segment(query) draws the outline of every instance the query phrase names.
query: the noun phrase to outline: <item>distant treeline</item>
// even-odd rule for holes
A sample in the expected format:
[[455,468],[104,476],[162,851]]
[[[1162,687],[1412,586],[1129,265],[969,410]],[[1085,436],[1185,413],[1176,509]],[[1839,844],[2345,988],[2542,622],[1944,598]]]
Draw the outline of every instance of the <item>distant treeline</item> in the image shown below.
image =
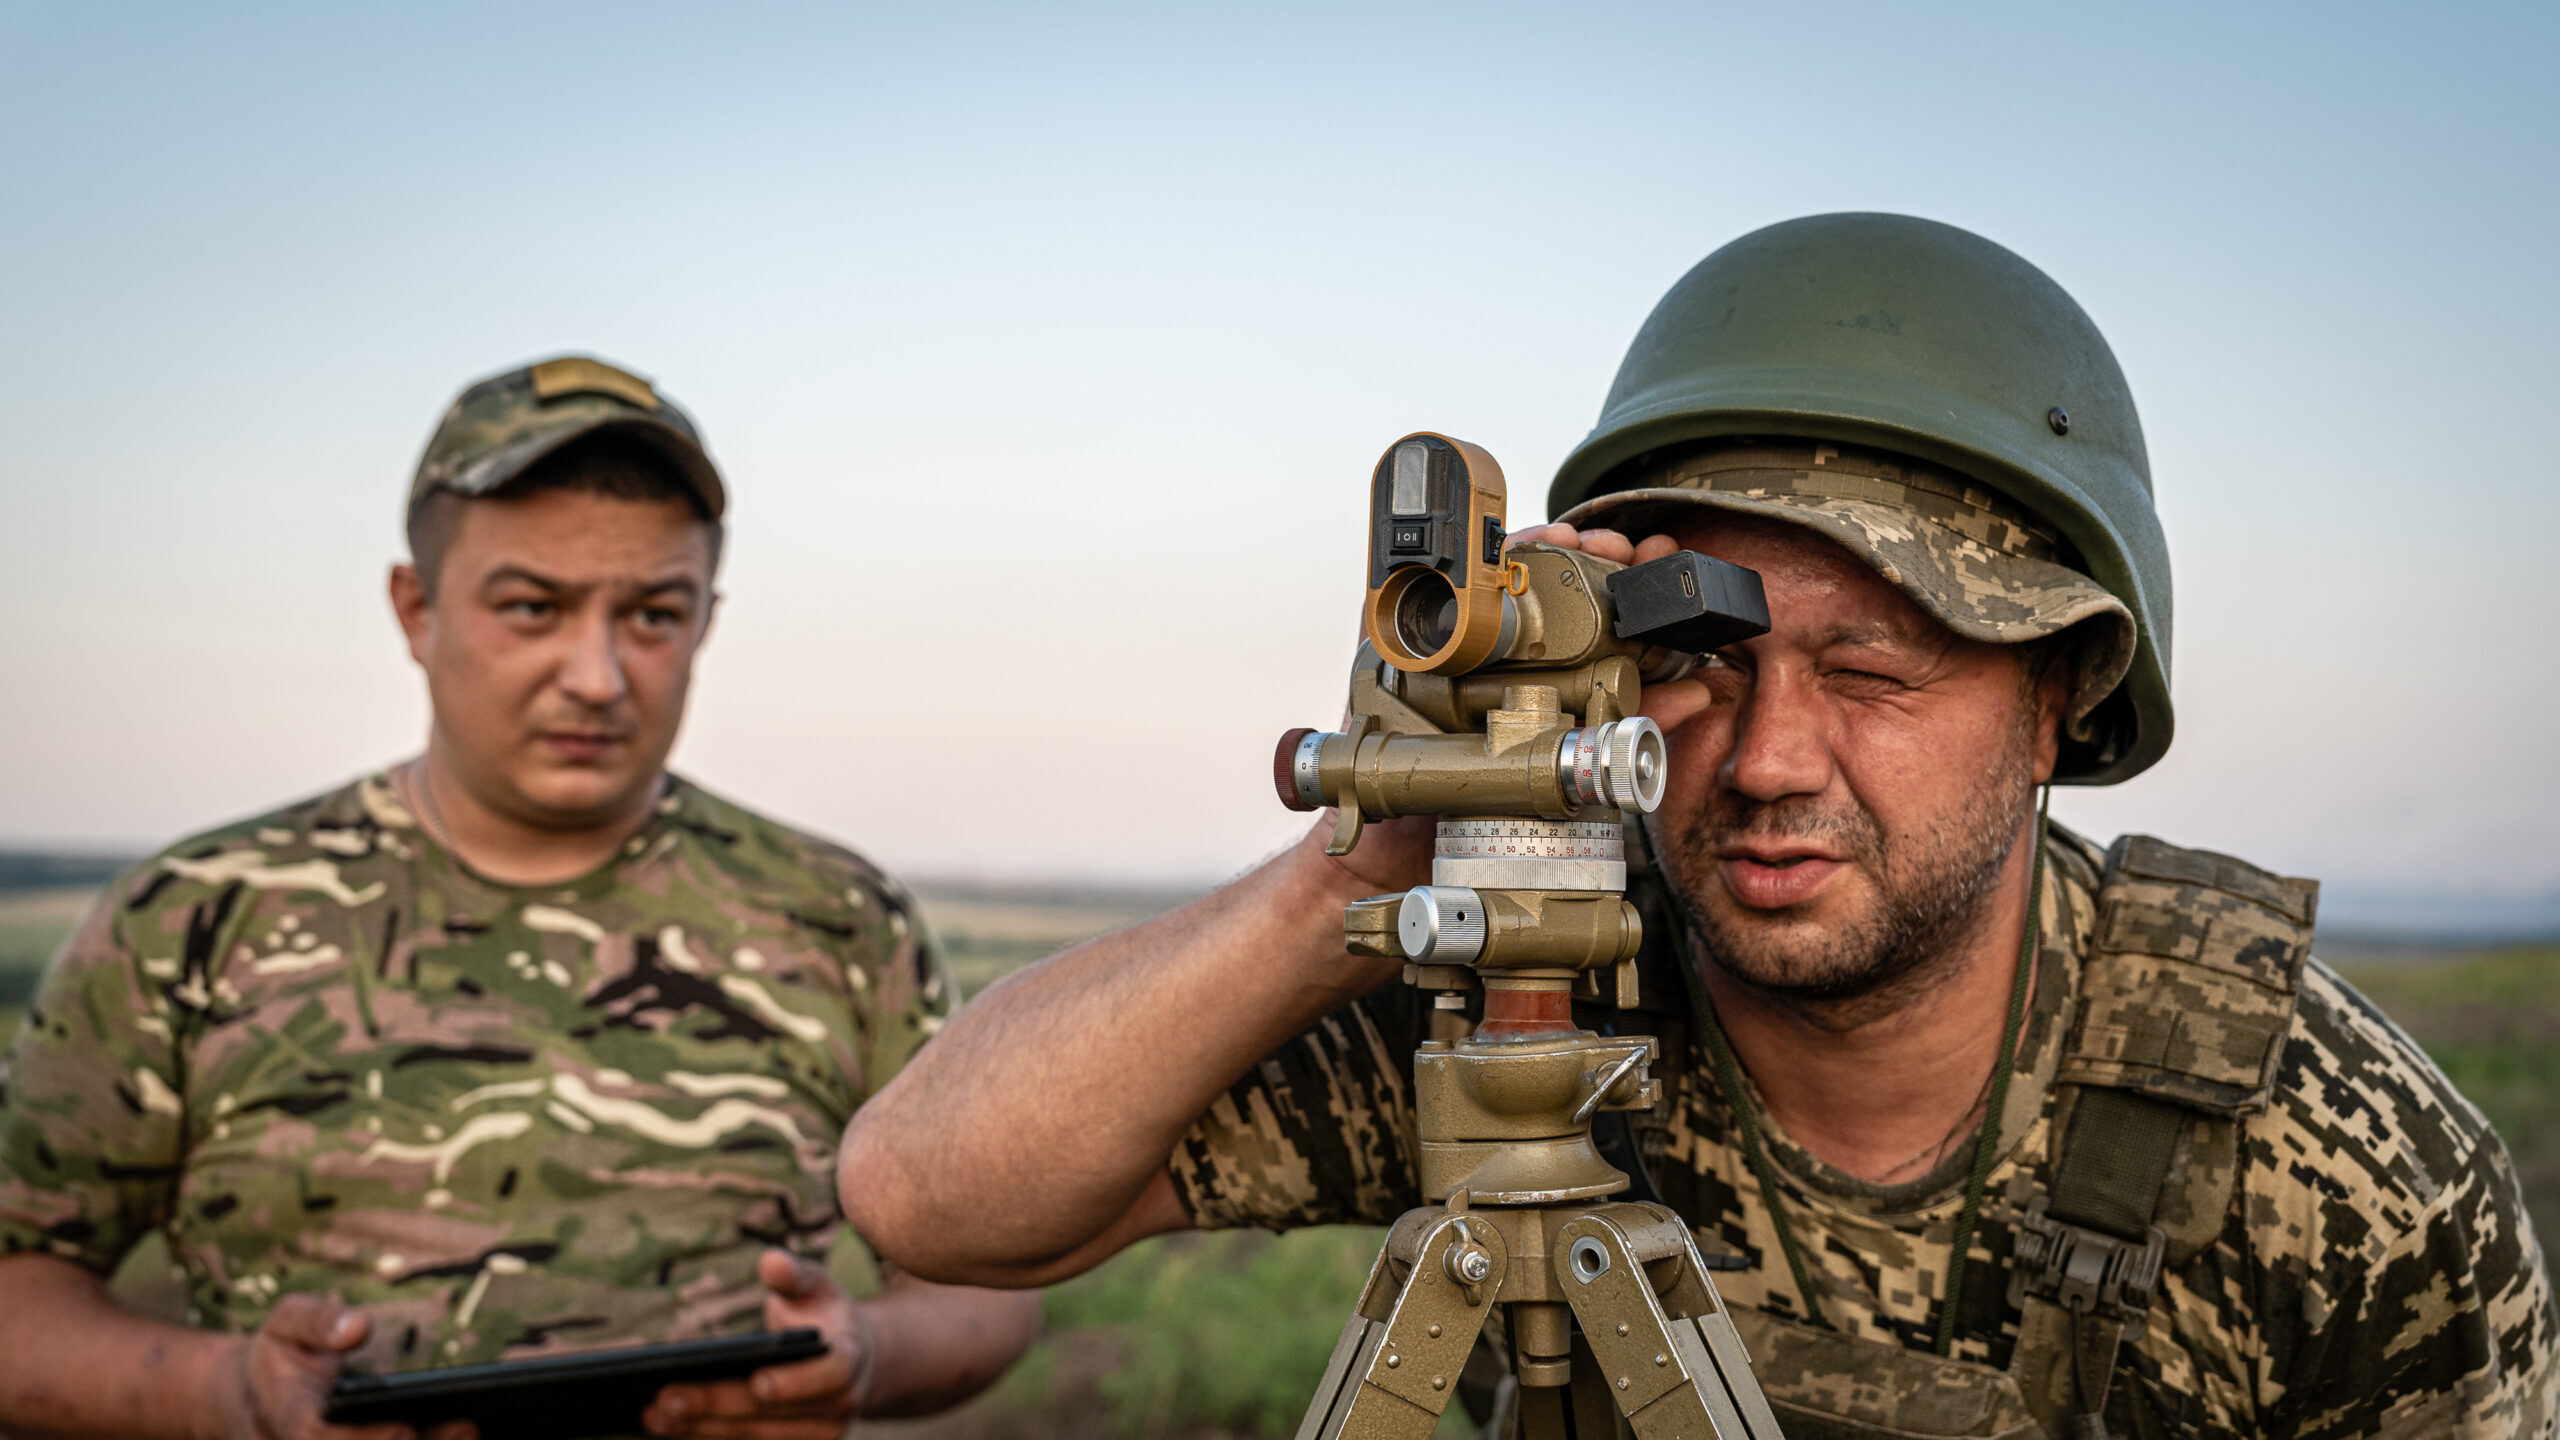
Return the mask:
[[[2425,950],[2465,951],[2483,948],[2560,943],[2560,888],[2529,895],[2470,896],[2333,885],[2322,895],[2321,951],[2341,959],[2373,957]],[[913,885],[927,900],[1129,910],[1141,915],[1162,912],[1194,899],[1211,887],[1201,884],[925,876]],[[101,885],[140,857],[0,848],[0,892]]]
[[0,850],[0,890],[33,889],[103,884],[139,857],[129,856]]
[[1159,882],[1049,878],[1019,879],[922,875],[907,878],[911,889],[923,898],[979,903],[1020,904],[1074,908],[1095,907],[1161,912],[1200,898],[1215,886],[1209,883]]

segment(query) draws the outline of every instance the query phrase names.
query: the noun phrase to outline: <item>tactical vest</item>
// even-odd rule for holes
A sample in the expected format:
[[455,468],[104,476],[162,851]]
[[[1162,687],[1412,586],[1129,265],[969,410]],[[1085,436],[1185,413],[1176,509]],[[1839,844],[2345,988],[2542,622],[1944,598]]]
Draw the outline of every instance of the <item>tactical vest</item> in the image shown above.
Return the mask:
[[[2036,1440],[2134,1440],[2162,1433],[2160,1421],[2132,1386],[2111,1385],[2123,1343],[2142,1334],[2159,1276],[2192,1260],[2220,1236],[2237,1181],[2239,1120],[2268,1106],[2311,942],[2318,884],[2272,874],[2229,857],[2130,835],[2110,847],[2096,899],[2095,930],[2054,1083],[2053,1133],[2061,1137],[2019,1224],[2007,1292],[2021,1313],[2021,1334],[2007,1369],[1947,1359],[1741,1308],[1734,1317],[1789,1440]],[[1645,975],[1640,981],[1656,995],[1677,979]]]

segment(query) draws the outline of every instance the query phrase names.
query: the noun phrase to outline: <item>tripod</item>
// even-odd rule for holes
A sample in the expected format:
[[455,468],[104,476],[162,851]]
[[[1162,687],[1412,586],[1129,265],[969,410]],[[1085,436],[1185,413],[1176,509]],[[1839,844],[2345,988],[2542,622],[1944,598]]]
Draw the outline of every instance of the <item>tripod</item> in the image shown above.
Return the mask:
[[[1651,1037],[1606,1038],[1575,1028],[1570,1017],[1572,972],[1503,971],[1484,975],[1484,1021],[1464,1040],[1423,1042],[1414,1069],[1424,1195],[1437,1203],[1407,1212],[1391,1229],[1297,1434],[1300,1440],[1421,1440],[1432,1432],[1495,1305],[1506,1307],[1523,1440],[1589,1440],[1621,1434],[1620,1420],[1643,1440],[1776,1440],[1780,1433],[1686,1224],[1665,1206],[1609,1200],[1630,1182],[1596,1152],[1590,1122],[1599,1110],[1649,1108],[1660,1087],[1646,1072],[1657,1045]],[[1540,833],[1565,827],[1526,819],[1496,823],[1519,848],[1549,848],[1586,838]],[[1390,895],[1352,907],[1397,905],[1404,935],[1431,927],[1430,901]],[[1498,903],[1618,901],[1615,893],[1476,892]],[[1487,822],[1445,822],[1435,881],[1449,869],[1447,851],[1464,847]],[[1408,979],[1437,987],[1458,981],[1448,965],[1408,965]],[[1467,925],[1451,901],[1442,929]]]

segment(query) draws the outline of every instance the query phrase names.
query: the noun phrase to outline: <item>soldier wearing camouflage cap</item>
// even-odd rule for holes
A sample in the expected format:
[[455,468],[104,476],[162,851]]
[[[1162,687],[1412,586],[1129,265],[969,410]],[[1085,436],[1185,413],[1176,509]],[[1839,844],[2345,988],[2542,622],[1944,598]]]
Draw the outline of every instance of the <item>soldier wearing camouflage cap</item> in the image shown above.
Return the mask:
[[[1562,465],[1538,539],[1630,562],[1690,547],[1761,572],[1774,628],[1643,694],[1673,760],[1663,804],[1629,835],[1630,894],[1645,918],[1635,1007],[1584,1010],[1583,1024],[1660,1036],[1664,1097],[1603,1148],[1740,1270],[1716,1277],[1788,1434],[1856,1437],[2549,1435],[2554,1424],[2555,1312],[2544,1263],[2499,1139],[2423,1055],[2309,952],[2317,886],[2138,835],[2102,848],[2040,818],[2041,785],[2116,782],[2157,761],[2171,740],[2169,571],[2131,395],[2099,331],[2051,278],[1980,236],[1905,216],[1833,214],[1767,227],[1707,257],[1664,298],[1633,343],[1596,428]],[[1390,821],[1347,858],[1325,857],[1326,820],[1308,840],[1208,901],[1027,971],[960,1020],[852,1126],[842,1163],[900,1179],[856,1199],[853,1215],[889,1256],[942,1278],[1017,1282],[1066,1276],[1140,1235],[1187,1227],[1387,1223],[1421,1202],[1408,1060],[1438,1013],[1386,963],[1343,952],[1341,906],[1426,879],[1429,823]],[[1007,1227],[933,1225],[936,1207],[1037,1172],[1041,1204]],[[1074,1164],[1020,1165],[1072,1146]]]
[[[936,1285],[893,1272],[878,1296],[852,1300],[823,1265],[839,1229],[832,1156],[842,1125],[951,1012],[957,997],[906,893],[858,856],[729,803],[664,770],[711,614],[727,491],[690,418],[644,379],[593,359],[566,356],[478,382],[456,399],[427,446],[408,496],[412,562],[393,569],[390,598],[428,684],[433,724],[423,756],[315,798],[173,844],[116,881],[55,959],[10,1054],[0,1125],[0,1429],[74,1435],[321,1435],[318,1406],[341,1365],[386,1372],[804,1324],[827,1334],[829,1353],[741,1381],[668,1388],[645,1417],[654,1433],[780,1440],[833,1438],[851,1413],[917,1413],[971,1394],[1017,1357],[1036,1325],[1036,1297]],[[152,1231],[166,1236],[194,1328],[180,1329],[117,1309],[100,1281]]]

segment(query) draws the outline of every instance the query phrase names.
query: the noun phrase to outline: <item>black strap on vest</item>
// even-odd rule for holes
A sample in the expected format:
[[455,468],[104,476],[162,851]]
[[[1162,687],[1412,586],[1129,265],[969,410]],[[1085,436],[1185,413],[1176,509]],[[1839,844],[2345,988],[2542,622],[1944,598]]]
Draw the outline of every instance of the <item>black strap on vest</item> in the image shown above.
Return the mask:
[[2061,1306],[2070,1315],[2071,1359],[2078,1405],[2074,1425],[2077,1440],[2106,1440],[2103,1412],[2120,1344],[2142,1333],[2164,1254],[2165,1236],[2154,1220],[2187,1116],[2183,1108],[2120,1089],[2082,1088],[2048,1193],[2030,1200],[2019,1232],[2015,1276],[2021,1291]]
[[2141,1240],[2152,1227],[2162,1182],[2170,1173],[2176,1142],[2186,1119],[2184,1109],[2122,1090],[2084,1089],[2081,1095],[2051,1188],[2049,1213],[2067,1223],[2097,1229],[2125,1240]]
[[[2232,1119],[2264,1108],[2271,1094],[2312,934],[2318,886],[2264,871],[2224,856],[2130,835],[2112,846],[2098,892],[2095,934],[2082,974],[2080,1007],[2056,1078],[2072,1106],[2044,1194],[2031,1199],[2020,1222],[2012,1272],[2011,1303],[2044,1302],[2060,1310],[2070,1364],[2072,1432],[2081,1440],[2101,1440],[2109,1433],[2102,1417],[2119,1347],[2142,1334],[2168,1246],[2161,1203],[2180,1184],[2181,1140],[2210,1118]],[[2028,1374],[2045,1373],[2027,1360],[2022,1340],[2020,1363]]]

